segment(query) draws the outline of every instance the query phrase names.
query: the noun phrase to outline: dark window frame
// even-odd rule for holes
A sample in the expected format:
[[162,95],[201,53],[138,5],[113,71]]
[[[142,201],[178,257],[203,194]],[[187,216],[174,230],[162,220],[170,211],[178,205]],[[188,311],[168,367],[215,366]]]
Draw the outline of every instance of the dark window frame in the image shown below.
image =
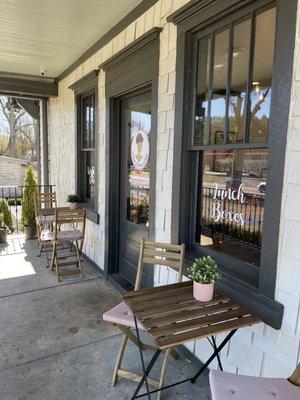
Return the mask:
[[[255,20],[256,16],[276,6],[274,1],[266,5],[250,11],[236,19],[230,17],[203,30],[203,31],[192,34],[191,41],[192,64],[191,75],[189,86],[190,98],[190,117],[188,121],[189,125],[188,132],[189,134],[188,151],[199,152],[197,157],[191,156],[191,166],[190,171],[197,171],[196,180],[191,187],[190,206],[191,210],[189,247],[194,254],[199,255],[210,255],[225,269],[243,280],[254,287],[258,287],[259,279],[259,267],[254,266],[213,249],[206,249],[195,241],[194,237],[197,228],[196,224],[199,223],[199,204],[202,194],[200,189],[202,185],[202,177],[198,175],[202,167],[204,151],[211,150],[219,150],[252,149],[256,148],[269,150],[268,144],[268,140],[264,142],[249,142],[250,116],[250,97],[253,68],[253,63],[250,56],[253,57],[255,37]],[[199,40],[209,36],[211,37],[210,64],[210,71],[209,98],[212,98],[213,85],[212,76],[214,44],[214,38],[219,33],[228,30],[229,35],[228,64],[229,64],[226,85],[226,105],[224,131],[224,144],[214,144],[200,145],[194,144],[195,98],[195,91],[197,87],[198,50],[197,49]],[[250,18],[251,28],[250,55],[248,69],[246,107],[247,111],[243,117],[245,119],[244,130],[244,138],[243,142],[230,143],[228,140],[228,130],[229,126],[228,111],[231,80],[228,76],[232,74],[232,58],[230,53],[233,47],[233,31],[235,26]],[[268,196],[266,196],[266,207],[267,205]],[[211,143],[211,131],[209,139]]]
[[[81,197],[82,201],[81,205],[86,209],[86,214],[88,219],[97,224],[99,223],[98,204],[98,76],[99,70],[93,70],[93,71],[69,87],[74,91],[75,97],[75,106],[76,112],[75,127],[76,141],[75,139],[76,147],[76,154],[75,165],[76,175],[75,179],[76,185],[76,193]],[[82,101],[86,96],[92,94],[94,95],[94,113],[93,117],[94,133],[94,144],[93,149],[89,148],[84,148],[82,124],[83,124],[82,111]],[[86,184],[82,166],[83,164],[83,154],[88,151],[93,151],[95,159],[95,200],[92,202],[85,198]]]
[[[281,326],[283,311],[283,306],[274,300],[276,280],[279,233],[283,178],[291,89],[296,28],[296,19],[297,1],[293,0],[288,4],[283,0],[272,1],[264,0],[246,0],[242,2],[235,0],[221,0],[223,1],[197,2],[191,1],[180,10],[168,17],[168,21],[178,24],[176,74],[174,159],[174,170],[180,170],[182,174],[173,174],[172,228],[172,241],[185,241],[189,248],[192,229],[192,215],[190,211],[196,204],[192,202],[191,194],[195,187],[197,177],[190,175],[191,168],[199,156],[199,151],[190,151],[189,124],[191,105],[191,81],[193,60],[192,56],[192,35],[214,24],[224,25],[225,19],[235,20],[256,9],[273,4],[277,6],[275,47],[273,69],[272,94],[268,141],[269,153],[269,163],[268,190],[270,194],[265,212],[264,240],[262,245],[261,258],[261,264],[256,286],[251,279],[247,282],[236,272],[223,268],[223,276],[218,286],[229,293],[240,302],[245,304],[265,322],[277,329]],[[194,255],[190,250],[190,256],[192,260]],[[227,148],[232,144],[220,146]],[[239,147],[246,147],[243,143]]]

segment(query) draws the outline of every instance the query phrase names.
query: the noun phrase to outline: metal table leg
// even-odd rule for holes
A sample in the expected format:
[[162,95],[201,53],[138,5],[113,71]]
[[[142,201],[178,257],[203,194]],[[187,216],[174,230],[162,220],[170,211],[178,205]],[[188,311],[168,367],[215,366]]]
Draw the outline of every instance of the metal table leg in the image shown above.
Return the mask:
[[138,346],[139,348],[140,355],[142,366],[143,372],[143,376],[136,389],[132,397],[132,400],[136,399],[139,392],[141,388],[145,381],[147,391],[148,392],[143,395],[147,395],[149,400],[151,400],[149,385],[147,379],[148,376],[158,357],[161,351],[160,349],[157,350],[151,360],[149,364],[146,369],[142,350],[142,343],[140,339],[139,331],[136,317],[134,315],[134,320],[137,338],[140,345]]
[[[214,339],[213,342],[214,351],[212,355],[192,378],[185,379],[163,387],[161,388],[149,391],[149,386],[146,393],[138,394],[150,371],[154,365],[161,351],[158,349],[151,360],[146,370],[144,370],[144,374],[140,382],[131,399],[132,400],[147,396],[151,399],[150,395],[169,388],[185,383],[189,381],[195,383],[198,378],[214,359],[219,357],[219,353],[228,342],[237,330],[236,329],[229,332],[229,333],[221,343],[218,347]],[[137,328],[137,323],[136,326]]]

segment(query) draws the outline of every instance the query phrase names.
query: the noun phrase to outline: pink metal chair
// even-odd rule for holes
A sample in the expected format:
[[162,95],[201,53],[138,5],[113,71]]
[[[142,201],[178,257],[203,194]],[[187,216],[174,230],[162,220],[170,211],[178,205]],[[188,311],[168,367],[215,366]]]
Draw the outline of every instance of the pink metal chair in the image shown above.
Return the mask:
[[[140,289],[143,265],[158,265],[173,268],[178,271],[178,282],[182,281],[182,271],[184,259],[185,248],[184,244],[180,245],[167,244],[163,243],[150,242],[143,239],[140,246],[139,260],[134,290]],[[134,318],[128,306],[123,302],[118,305],[104,314],[103,317],[104,321],[110,322],[119,327],[123,334],[119,351],[113,375],[112,384],[116,385],[119,376],[139,383],[141,376],[121,368],[123,358],[128,339],[132,341],[136,346],[140,346],[137,338],[131,329],[135,327]],[[170,353],[176,358],[178,357],[177,353],[172,349],[166,349],[159,380],[148,378],[148,383],[157,388],[163,387],[166,371],[167,360]],[[158,350],[155,346],[142,343],[142,349]],[[144,326],[138,321],[138,329],[145,330]],[[161,392],[158,392],[158,399],[160,399]]]
[[214,370],[210,372],[209,376],[212,400],[244,400],[248,398],[250,400],[293,400],[300,399],[300,364],[299,364],[292,376],[288,379],[272,378],[261,378],[246,376],[232,374]]

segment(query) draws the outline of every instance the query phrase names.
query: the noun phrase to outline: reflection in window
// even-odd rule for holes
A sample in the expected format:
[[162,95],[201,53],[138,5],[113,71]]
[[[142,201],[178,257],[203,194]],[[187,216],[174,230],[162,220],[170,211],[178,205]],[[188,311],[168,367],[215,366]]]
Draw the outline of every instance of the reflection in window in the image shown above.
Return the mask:
[[197,74],[197,78],[198,78],[196,86],[197,94],[196,96],[194,128],[194,143],[199,145],[208,144],[209,142],[209,132],[210,128],[209,123],[209,112],[208,108],[209,92],[208,94],[209,86],[210,63],[211,39],[207,37],[202,39],[198,43],[198,51]]
[[150,150],[149,139],[151,128],[151,104],[147,102],[143,104],[139,104],[129,111],[130,115],[130,121],[128,133],[129,137],[128,144],[128,177],[127,212],[127,219],[131,222],[148,227],[149,225],[149,196],[150,180],[149,157]]
[[213,84],[211,104],[211,138],[212,144],[224,144],[225,123],[226,103],[227,73],[228,61],[229,30],[227,30],[215,36],[214,64],[213,75]]
[[[197,41],[197,70],[195,87],[194,145],[223,144],[250,142],[262,143],[267,141],[270,108],[273,59],[275,36],[276,7],[253,15],[253,20],[249,17],[241,21],[232,22],[224,31],[213,32],[209,35]],[[251,27],[255,27],[254,32]]]
[[253,70],[251,98],[250,132],[249,137],[249,142],[266,142],[268,135],[268,129],[270,108],[273,60],[274,52],[275,32],[276,8],[271,9],[258,15],[256,19],[256,29],[254,53]]
[[266,186],[267,168],[267,149],[231,149],[229,150],[208,150],[203,152],[202,175],[203,173],[202,196],[198,201],[199,217],[196,232],[196,241],[205,247],[213,249],[254,265],[258,266],[260,259],[260,251],[263,228],[264,207]]
[[230,143],[243,142],[245,129],[246,115],[246,101],[248,80],[249,58],[250,44],[251,24],[251,20],[247,18],[247,20],[236,25],[233,32],[234,37],[233,41],[232,58],[231,83],[231,87],[229,100],[228,117],[229,121],[228,136],[228,140]]

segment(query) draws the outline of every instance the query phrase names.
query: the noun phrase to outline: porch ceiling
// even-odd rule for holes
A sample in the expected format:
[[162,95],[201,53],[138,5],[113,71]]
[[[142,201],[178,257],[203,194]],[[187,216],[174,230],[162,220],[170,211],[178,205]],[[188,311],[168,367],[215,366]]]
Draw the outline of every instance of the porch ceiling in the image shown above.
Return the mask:
[[86,50],[123,18],[135,7],[139,4],[141,0],[66,0],[30,0],[22,1],[0,0],[0,54],[0,73],[7,72],[14,74],[41,76],[41,70],[46,70],[46,77],[57,77]]

